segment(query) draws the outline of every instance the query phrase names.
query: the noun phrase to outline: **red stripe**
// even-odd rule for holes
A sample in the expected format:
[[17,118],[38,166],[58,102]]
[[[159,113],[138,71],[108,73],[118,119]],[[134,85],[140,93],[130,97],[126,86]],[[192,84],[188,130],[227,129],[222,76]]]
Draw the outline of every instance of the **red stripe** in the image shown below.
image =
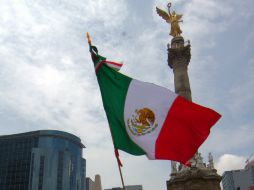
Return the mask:
[[96,67],[96,73],[97,73],[103,64],[108,64],[106,63],[110,64],[115,65],[119,67],[121,67],[123,64],[118,63],[110,61],[103,60],[101,61],[100,62],[96,64],[95,69]]
[[96,67],[95,65],[96,73],[97,73],[103,64],[105,62],[101,61],[98,63],[97,63]]
[[123,64],[118,63],[110,61],[103,60],[102,62],[110,64],[115,65],[119,67],[121,67]]
[[221,115],[214,111],[186,100],[178,95],[169,111],[166,119],[156,142],[155,158],[158,159],[173,160],[181,162],[184,164],[192,158],[199,147],[205,140],[208,136],[210,132],[210,128],[218,121]]

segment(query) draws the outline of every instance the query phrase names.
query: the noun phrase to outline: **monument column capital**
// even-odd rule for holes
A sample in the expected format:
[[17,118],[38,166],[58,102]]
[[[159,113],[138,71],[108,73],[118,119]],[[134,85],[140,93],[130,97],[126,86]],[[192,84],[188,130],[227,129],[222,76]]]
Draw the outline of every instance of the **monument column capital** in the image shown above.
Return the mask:
[[168,44],[168,63],[169,67],[173,69],[173,70],[177,67],[187,67],[189,64],[191,57],[191,48],[190,43],[188,40],[186,45],[183,38],[183,37],[179,36],[180,37],[176,37],[171,40],[171,45]]
[[182,36],[176,36],[178,37],[174,37],[171,41],[171,45],[168,45],[168,64],[171,69],[173,69],[174,74],[175,92],[181,96],[191,101],[192,100],[191,95],[191,91],[190,87],[188,74],[187,70],[191,57],[190,48],[190,44],[189,40],[186,45]]

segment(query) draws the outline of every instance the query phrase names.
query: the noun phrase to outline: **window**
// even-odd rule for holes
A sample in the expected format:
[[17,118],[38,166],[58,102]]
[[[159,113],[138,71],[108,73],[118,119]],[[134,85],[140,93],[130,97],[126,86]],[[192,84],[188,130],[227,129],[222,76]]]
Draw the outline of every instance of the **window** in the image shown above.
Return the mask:
[[63,167],[64,153],[63,151],[59,151],[58,156],[58,161],[57,176],[57,190],[62,190],[62,185],[63,171]]
[[42,190],[43,185],[43,181],[44,167],[44,161],[45,157],[44,156],[40,156],[40,164],[39,173],[39,177],[38,190]]
[[33,177],[33,173],[34,159],[34,153],[32,154],[31,163],[30,175],[30,179],[29,182],[30,180],[29,189],[32,190],[32,185]]

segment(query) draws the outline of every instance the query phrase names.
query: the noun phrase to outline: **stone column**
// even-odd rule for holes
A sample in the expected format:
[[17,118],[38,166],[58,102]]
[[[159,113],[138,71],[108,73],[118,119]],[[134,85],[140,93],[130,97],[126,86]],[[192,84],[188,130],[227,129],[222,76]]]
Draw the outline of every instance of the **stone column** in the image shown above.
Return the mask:
[[[190,84],[188,74],[188,67],[190,60],[191,56],[190,51],[190,46],[189,42],[185,47],[184,40],[185,39],[181,36],[177,36],[179,37],[174,37],[171,41],[171,45],[168,44],[168,64],[171,69],[173,69],[174,74],[174,78],[175,92],[181,96],[191,101],[192,100],[191,93]],[[176,171],[172,171],[171,176],[173,177],[176,173]],[[171,167],[177,163],[171,161]],[[184,166],[180,166],[181,169]]]
[[178,37],[174,37],[171,41],[171,45],[169,46],[168,44],[168,64],[171,69],[173,69],[174,75],[175,92],[181,96],[191,101],[192,100],[191,96],[191,92],[189,80],[188,73],[187,71],[191,56],[190,49],[190,44],[185,45],[183,37],[179,36]]

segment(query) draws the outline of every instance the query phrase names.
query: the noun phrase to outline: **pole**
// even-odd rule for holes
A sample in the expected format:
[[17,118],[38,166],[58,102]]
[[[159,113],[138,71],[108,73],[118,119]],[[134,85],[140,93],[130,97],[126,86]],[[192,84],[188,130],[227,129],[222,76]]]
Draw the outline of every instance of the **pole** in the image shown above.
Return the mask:
[[117,160],[118,167],[120,175],[123,188],[123,190],[126,190],[124,183],[124,181],[121,168],[122,166],[121,162],[119,158],[119,154],[117,149],[115,147],[113,139],[112,134],[111,135],[112,139],[115,151],[115,155]]

